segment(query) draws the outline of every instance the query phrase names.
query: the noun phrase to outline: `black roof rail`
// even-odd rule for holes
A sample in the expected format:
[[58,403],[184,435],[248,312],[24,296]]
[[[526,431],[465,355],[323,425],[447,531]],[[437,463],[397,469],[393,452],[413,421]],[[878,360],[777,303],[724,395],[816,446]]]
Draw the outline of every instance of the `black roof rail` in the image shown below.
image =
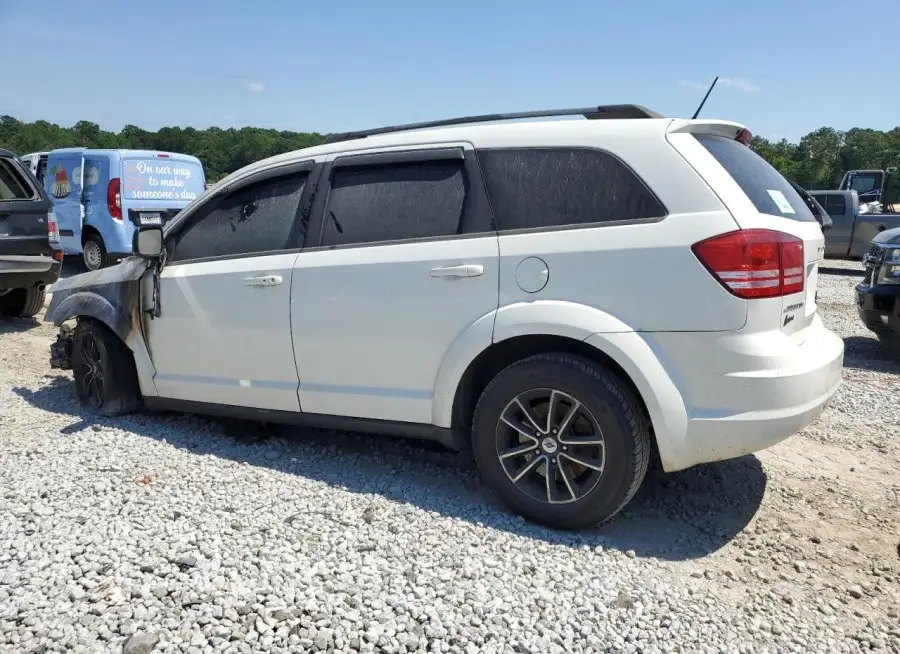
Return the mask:
[[558,117],[565,116],[582,116],[588,120],[605,119],[623,119],[662,118],[663,116],[640,105],[628,104],[605,105],[581,108],[542,110],[522,112],[478,115],[370,129],[358,131],[331,134],[327,136],[326,143],[332,143],[391,133],[420,129],[520,119]]

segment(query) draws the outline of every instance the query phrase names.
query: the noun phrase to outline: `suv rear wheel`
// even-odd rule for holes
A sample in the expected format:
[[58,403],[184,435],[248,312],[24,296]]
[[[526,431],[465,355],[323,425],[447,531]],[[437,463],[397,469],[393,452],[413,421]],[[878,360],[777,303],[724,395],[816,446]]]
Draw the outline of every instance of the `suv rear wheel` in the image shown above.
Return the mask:
[[90,411],[98,415],[109,417],[128,414],[138,410],[142,404],[133,355],[127,346],[105,325],[93,319],[79,319],[73,334],[72,351],[72,366],[77,395]]
[[634,394],[617,376],[592,361],[563,354],[542,354],[521,360],[504,369],[488,384],[477,405],[473,422],[473,447],[478,467],[485,484],[492,488],[509,508],[529,520],[559,529],[574,529],[591,526],[607,521],[622,509],[636,492],[646,473],[651,452],[649,428]]
[[33,317],[37,315],[43,307],[46,295],[45,287],[41,286],[37,287],[14,289],[0,296],[0,315],[7,317]]

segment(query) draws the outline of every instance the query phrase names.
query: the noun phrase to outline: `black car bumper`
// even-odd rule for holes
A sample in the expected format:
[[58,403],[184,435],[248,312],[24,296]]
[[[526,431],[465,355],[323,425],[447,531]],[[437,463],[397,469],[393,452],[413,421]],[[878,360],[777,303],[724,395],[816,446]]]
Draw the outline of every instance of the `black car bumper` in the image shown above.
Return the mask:
[[0,291],[22,288],[29,288],[37,286],[47,286],[58,280],[61,272],[62,263],[51,256],[31,255],[0,255]]
[[894,285],[875,285],[864,282],[856,286],[856,300],[858,313],[865,326],[874,332],[882,332],[889,331],[900,334],[900,284]]

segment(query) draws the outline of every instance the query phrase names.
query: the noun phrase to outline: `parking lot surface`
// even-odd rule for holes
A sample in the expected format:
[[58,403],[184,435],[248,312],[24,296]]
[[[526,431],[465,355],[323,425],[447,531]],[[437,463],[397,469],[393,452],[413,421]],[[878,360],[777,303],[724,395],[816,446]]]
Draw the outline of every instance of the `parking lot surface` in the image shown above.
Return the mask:
[[819,277],[819,312],[847,344],[842,387],[820,419],[800,434],[761,454],[672,474],[651,471],[636,499],[608,526],[576,533],[558,533],[525,523],[502,510],[481,487],[466,459],[430,446],[382,437],[318,431],[261,431],[252,425],[224,424],[191,417],[142,415],[120,419],[96,419],[81,412],[69,373],[50,370],[47,355],[56,330],[40,322],[5,321],[0,330],[0,652],[272,652],[285,651],[364,652],[900,652],[900,363],[886,359],[856,316],[852,289],[863,273],[858,263],[827,261]]

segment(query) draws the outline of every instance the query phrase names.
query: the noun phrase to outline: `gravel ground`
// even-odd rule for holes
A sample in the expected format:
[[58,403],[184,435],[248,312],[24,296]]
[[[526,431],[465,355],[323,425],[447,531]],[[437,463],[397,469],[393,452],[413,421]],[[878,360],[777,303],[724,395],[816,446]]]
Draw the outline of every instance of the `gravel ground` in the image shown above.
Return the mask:
[[195,418],[142,416],[105,421],[81,414],[69,374],[49,370],[47,359],[53,328],[13,320],[0,328],[0,651],[31,652],[481,652],[900,652],[900,364],[885,360],[854,314],[852,289],[862,272],[856,263],[830,262],[820,278],[820,312],[848,344],[843,387],[819,421],[799,435],[759,455],[667,475],[652,471],[637,497],[615,521],[600,529],[567,535],[531,526],[497,508],[464,460],[435,448],[391,439],[327,432],[261,433],[248,425],[223,425]]

